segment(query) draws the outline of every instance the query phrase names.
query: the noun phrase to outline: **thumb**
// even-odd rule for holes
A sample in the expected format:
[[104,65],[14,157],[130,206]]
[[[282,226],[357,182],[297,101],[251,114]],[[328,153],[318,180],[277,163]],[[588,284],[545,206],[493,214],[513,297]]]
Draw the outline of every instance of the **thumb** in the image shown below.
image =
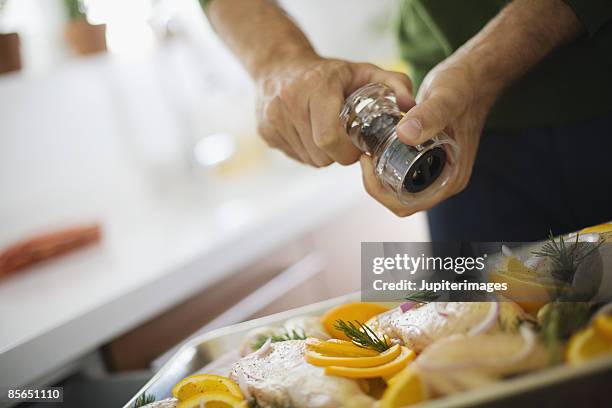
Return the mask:
[[430,139],[437,134],[446,128],[455,117],[455,113],[447,99],[443,95],[432,95],[408,111],[397,126],[397,134],[400,140],[405,143],[411,145],[419,145]]

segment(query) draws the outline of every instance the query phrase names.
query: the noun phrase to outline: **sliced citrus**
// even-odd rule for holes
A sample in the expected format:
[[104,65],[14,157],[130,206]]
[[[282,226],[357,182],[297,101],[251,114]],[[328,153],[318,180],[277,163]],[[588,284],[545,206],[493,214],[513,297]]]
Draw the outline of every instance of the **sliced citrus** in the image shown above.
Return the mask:
[[571,364],[576,364],[581,363],[605,354],[612,353],[612,347],[611,343],[597,333],[594,328],[591,327],[576,333],[570,339],[566,352],[566,360]]
[[593,233],[607,233],[612,232],[612,223],[604,223],[606,224],[601,224],[585,228],[580,231],[580,234]]
[[328,333],[334,338],[348,340],[348,339],[344,333],[334,327],[338,320],[343,320],[349,322],[360,321],[358,322],[364,323],[374,316],[380,314],[389,310],[389,308],[375,303],[356,302],[340,305],[333,308],[324,314],[321,321]]
[[386,377],[391,376],[398,372],[407,366],[409,362],[415,358],[415,354],[414,351],[402,346],[400,354],[393,360],[385,364],[376,367],[358,368],[352,367],[330,366],[325,367],[325,374],[351,378],[367,378]]
[[226,393],[243,400],[243,396],[237,384],[229,378],[217,375],[209,374],[195,374],[182,380],[173,387],[172,392],[173,396],[179,400],[184,401],[197,394],[209,392],[215,392]]
[[178,403],[176,408],[245,408],[247,405],[243,398],[239,398],[228,393],[220,392],[206,392],[202,393],[196,394],[184,401]]
[[307,349],[329,356],[344,357],[370,357],[379,355],[378,351],[358,346],[350,341],[344,340],[332,339],[324,341],[314,338],[306,338],[306,345]]
[[313,365],[323,367],[329,366],[352,367],[362,368],[379,366],[387,363],[395,359],[400,354],[401,350],[399,345],[395,345],[376,356],[366,357],[345,357],[327,356],[315,351],[306,351],[305,358],[307,362]]
[[602,313],[596,317],[593,323],[593,327],[598,334],[612,343],[612,315],[610,314]]
[[489,282],[494,283],[507,283],[507,289],[503,293],[504,296],[512,300],[521,306],[526,311],[535,315],[539,309],[551,300],[551,293],[555,293],[557,288],[553,285],[548,285],[535,281],[536,274],[527,275],[520,273],[507,274],[501,271],[494,271],[489,274]]
[[419,403],[428,399],[428,393],[427,389],[416,372],[409,367],[393,377],[382,397],[379,408],[397,408]]

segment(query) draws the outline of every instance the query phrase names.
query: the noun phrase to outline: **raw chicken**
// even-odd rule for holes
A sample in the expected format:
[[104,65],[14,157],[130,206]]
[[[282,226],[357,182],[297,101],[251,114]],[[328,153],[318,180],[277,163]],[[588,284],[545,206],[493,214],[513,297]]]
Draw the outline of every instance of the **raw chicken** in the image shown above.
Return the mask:
[[158,401],[146,405],[142,408],[174,408],[177,406],[178,400],[177,400],[173,398],[168,398],[170,399],[166,399]]
[[239,384],[244,394],[255,399],[260,406],[267,407],[280,406],[323,408],[338,408],[342,407],[361,408],[372,407],[375,401],[363,392],[355,381],[345,378],[325,375],[324,369],[307,363],[303,357],[306,349],[304,340],[291,340],[282,342],[272,343],[256,352],[249,355],[234,364],[230,377]]
[[[420,352],[438,339],[459,333],[467,333],[473,330],[478,330],[480,325],[485,324],[488,318],[494,319],[489,327],[483,328],[488,332],[500,331],[501,328],[514,330],[518,327],[518,323],[528,318],[518,305],[509,301],[502,302],[432,302],[416,306],[404,313],[399,307],[370,319],[367,324],[373,329],[390,337],[399,339],[408,347]],[[498,313],[491,309],[499,307]],[[496,316],[492,316],[494,312]]]

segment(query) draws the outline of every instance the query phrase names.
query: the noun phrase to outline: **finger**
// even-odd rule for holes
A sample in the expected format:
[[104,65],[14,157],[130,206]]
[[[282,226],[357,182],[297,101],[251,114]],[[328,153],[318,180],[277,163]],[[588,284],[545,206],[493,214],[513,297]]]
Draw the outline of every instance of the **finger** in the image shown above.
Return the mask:
[[352,164],[358,160],[360,152],[352,143],[339,119],[340,112],[344,101],[344,94],[341,82],[337,81],[333,81],[326,85],[319,86],[310,96],[309,105],[312,136],[315,145],[335,161],[344,165]]
[[357,89],[369,83],[377,82],[385,84],[393,90],[400,108],[405,111],[409,109],[415,105],[415,99],[412,90],[412,83],[409,77],[402,73],[384,70],[372,64],[365,63],[363,64],[355,64],[351,67],[353,68],[351,84],[347,90],[348,95]]
[[268,122],[259,123],[258,132],[264,141],[272,148],[280,150],[290,157],[298,161],[306,164],[310,164],[309,156],[298,154],[294,148],[285,139],[286,135],[282,136],[276,127],[271,126]]
[[285,116],[288,120],[295,130],[312,162],[318,167],[329,166],[333,161],[324,151],[317,147],[313,139],[310,120],[309,97],[303,94],[299,97],[294,97],[289,91],[285,91],[281,96]]
[[299,157],[302,162],[309,164],[314,165],[302,142],[297,132],[287,118],[288,115],[284,109],[284,105],[279,97],[276,97],[268,103],[265,108],[263,126],[269,128],[268,133],[280,135],[280,139],[284,140],[291,148],[295,154]]
[[404,143],[412,145],[419,145],[430,139],[437,134],[446,128],[452,120],[456,118],[458,109],[462,106],[459,101],[455,101],[450,92],[443,91],[431,94],[422,102],[410,109],[398,124],[397,129],[398,136]]
[[409,206],[402,204],[393,192],[388,189],[380,182],[376,176],[374,166],[371,157],[365,154],[360,157],[360,164],[362,171],[362,175],[364,187],[367,193],[376,200],[397,215],[404,217],[412,214],[418,210]]

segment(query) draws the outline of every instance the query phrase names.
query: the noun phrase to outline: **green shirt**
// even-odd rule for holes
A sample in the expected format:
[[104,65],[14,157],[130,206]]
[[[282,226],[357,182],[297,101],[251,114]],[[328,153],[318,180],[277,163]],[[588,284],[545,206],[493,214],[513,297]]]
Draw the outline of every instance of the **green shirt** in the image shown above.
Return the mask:
[[[612,114],[612,0],[566,0],[586,28],[587,33],[573,43],[557,50],[508,89],[495,105],[488,118],[487,127],[501,129],[560,125]],[[419,86],[428,71],[473,36],[505,6],[507,0],[401,0],[399,18],[397,29],[401,55],[410,65],[415,89]]]

